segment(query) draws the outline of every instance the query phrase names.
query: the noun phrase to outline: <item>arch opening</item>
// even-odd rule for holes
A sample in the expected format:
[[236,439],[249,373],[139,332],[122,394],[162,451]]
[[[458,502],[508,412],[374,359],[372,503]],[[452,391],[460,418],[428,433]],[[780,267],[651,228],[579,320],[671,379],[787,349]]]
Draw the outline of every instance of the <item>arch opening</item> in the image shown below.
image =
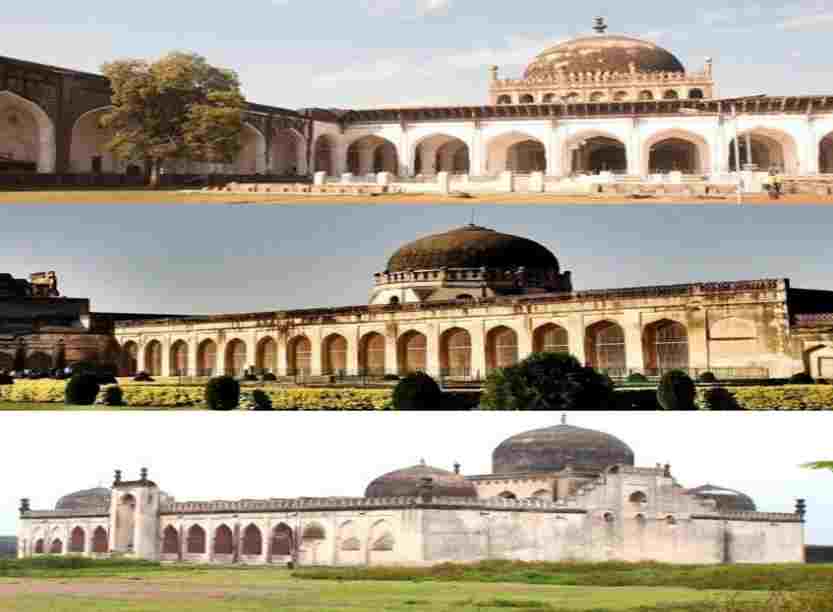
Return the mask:
[[55,130],[52,120],[43,109],[34,102],[9,91],[0,91],[0,172],[23,173],[33,172],[46,173],[54,172],[56,155]]
[[189,528],[187,535],[187,552],[190,554],[205,554],[206,550],[206,532],[200,525],[194,525]]
[[246,369],[247,349],[245,343],[240,339],[233,339],[227,345],[225,353],[225,365],[226,375],[235,377],[239,377],[244,374]]
[[162,550],[162,554],[178,554],[180,549],[179,538],[179,534],[176,528],[170,525],[165,528],[163,533]]
[[256,367],[261,374],[268,373],[276,374],[277,370],[277,343],[273,338],[269,337],[263,339],[257,344]]
[[540,171],[546,171],[547,161],[545,146],[542,142],[526,134],[518,132],[512,132],[494,137],[487,146],[487,173],[496,174],[507,170],[522,174]]
[[583,138],[579,135],[571,139],[567,144],[568,158],[570,165],[570,174],[598,174],[602,172],[611,172],[617,174],[623,174],[627,172],[628,166],[627,153],[625,144],[616,138],[605,135],[589,135]]
[[386,344],[384,336],[375,332],[371,332],[362,338],[360,346],[360,367],[363,376],[384,376],[386,372]]
[[72,129],[70,147],[70,171],[77,173],[122,173],[125,166],[107,146],[115,134],[113,130],[102,126],[101,118],[111,110],[107,107],[90,111],[80,116],[76,121]]
[[314,168],[316,172],[325,172],[327,176],[334,176],[336,171],[335,168],[335,153],[336,149],[335,144],[330,136],[326,135],[320,135],[316,140],[314,148]]
[[589,327],[586,333],[586,353],[593,368],[612,377],[624,377],[627,372],[625,338],[624,331],[620,325],[610,321],[601,321]]
[[210,377],[214,375],[216,371],[216,363],[217,345],[212,339],[206,339],[199,344],[197,356],[198,366],[198,376],[205,377]]
[[415,331],[410,331],[402,335],[398,343],[398,355],[400,367],[399,366],[400,375],[405,375],[416,372],[425,372],[427,365],[427,339],[425,335]]
[[645,373],[651,376],[659,376],[671,370],[680,370],[687,371],[689,367],[689,346],[686,326],[676,321],[662,320],[646,326],[644,334]]
[[162,344],[157,340],[151,340],[145,348],[145,358],[144,371],[153,376],[162,376]]
[[518,363],[518,338],[517,334],[513,329],[503,326],[499,326],[489,331],[487,335],[486,344],[487,370],[490,372],[494,370],[509,367]]
[[278,129],[273,132],[271,147],[272,172],[276,174],[286,176],[296,176],[306,174],[305,153],[306,148],[304,138],[292,129]]
[[107,530],[103,527],[99,526],[94,530],[93,534],[92,549],[93,553],[100,554],[107,553],[109,546]]
[[569,353],[568,334],[566,329],[553,323],[549,323],[536,329],[534,335],[533,340],[534,352],[539,353]]
[[288,374],[291,376],[310,376],[312,369],[312,346],[310,340],[305,336],[299,336],[292,339],[288,344]]
[[188,376],[188,344],[183,340],[178,340],[171,346],[170,363],[170,375],[180,377]]
[[272,552],[273,556],[290,556],[294,554],[293,535],[292,529],[284,523],[280,523],[272,530]]
[[122,351],[122,371],[124,376],[133,377],[138,373],[138,346],[136,342],[129,341],[124,344]]
[[453,328],[443,333],[440,340],[441,350],[441,370],[444,378],[469,378],[472,374],[472,342],[469,332],[461,328]]
[[242,546],[242,555],[259,556],[263,554],[263,538],[260,530],[255,524],[251,524],[244,528]]
[[85,553],[85,533],[84,529],[78,526],[71,531],[68,547],[68,553]]
[[222,524],[215,530],[214,543],[214,554],[230,555],[233,554],[234,546],[232,530],[226,525]]
[[347,165],[348,171],[355,175],[367,175],[372,173],[387,172],[398,175],[399,164],[397,151],[395,145],[388,140],[374,135],[370,135],[358,139],[349,145],[347,152]]
[[348,344],[346,339],[342,336],[338,334],[333,334],[324,339],[323,345],[323,374],[328,375],[345,376],[347,369],[347,362]]
[[470,172],[470,157],[468,145],[461,139],[443,134],[435,134],[421,140],[414,149],[414,174],[432,175],[438,172],[447,172],[455,174],[465,174]]
[[[750,164],[761,171],[768,171],[773,170],[790,174],[798,173],[798,161],[797,150],[794,139],[787,134],[776,130],[761,128],[745,132],[739,135],[738,144],[741,170]],[[730,171],[738,171],[735,153],[735,139],[730,139],[728,155]]]
[[663,174],[673,172],[681,172],[685,174],[703,174],[704,166],[701,154],[701,148],[698,144],[690,140],[678,137],[670,137],[657,142],[649,147],[649,174]]

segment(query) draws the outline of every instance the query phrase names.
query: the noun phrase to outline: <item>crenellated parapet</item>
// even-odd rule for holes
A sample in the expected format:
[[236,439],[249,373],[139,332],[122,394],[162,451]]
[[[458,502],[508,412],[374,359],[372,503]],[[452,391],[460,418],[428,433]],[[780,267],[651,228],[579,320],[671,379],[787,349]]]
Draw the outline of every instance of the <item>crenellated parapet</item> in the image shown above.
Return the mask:
[[736,512],[734,513],[696,514],[691,515],[691,519],[702,520],[712,520],[731,521],[754,522],[785,523],[800,523],[804,521],[799,514],[785,513],[751,512]]

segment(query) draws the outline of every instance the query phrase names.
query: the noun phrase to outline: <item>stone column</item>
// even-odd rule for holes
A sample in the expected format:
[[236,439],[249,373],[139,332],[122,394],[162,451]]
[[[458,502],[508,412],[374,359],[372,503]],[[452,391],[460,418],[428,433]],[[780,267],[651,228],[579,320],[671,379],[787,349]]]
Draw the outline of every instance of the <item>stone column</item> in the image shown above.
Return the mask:
[[258,342],[257,334],[256,330],[252,329],[245,336],[245,340],[247,345],[246,350],[246,362],[243,368],[251,368],[255,367],[257,362]]
[[83,556],[92,556],[93,552],[93,538],[95,531],[95,527],[94,526],[86,528],[85,530],[84,545]]
[[199,374],[198,369],[198,357],[199,341],[196,333],[191,333],[187,351],[188,357],[187,367],[188,367],[187,375],[196,377]]
[[359,375],[359,361],[360,339],[361,336],[359,327],[355,326],[353,329],[353,333],[349,336],[345,335],[348,342],[345,368],[346,368],[348,375]]
[[171,340],[169,334],[161,341],[162,351],[161,368],[162,376],[166,376],[168,377],[173,376],[171,361]]
[[515,191],[514,179],[514,175],[512,171],[507,170],[500,173],[499,185],[498,189],[500,192],[504,192],[511,193]]
[[630,310],[625,312],[621,323],[624,328],[626,356],[626,366],[628,370],[633,370],[642,371],[644,368],[644,361],[642,339],[641,317],[639,310]]
[[240,531],[240,525],[237,521],[234,526],[233,535],[233,549],[232,547],[233,557],[232,562],[236,564],[240,559],[240,546],[241,542]]
[[709,368],[709,358],[708,333],[706,315],[706,311],[701,308],[696,308],[698,309],[687,311],[686,324],[688,336],[689,356],[689,368],[705,370]]
[[568,315],[567,324],[568,340],[569,352],[584,366],[589,360],[586,354],[585,334],[586,334],[583,316],[581,313],[572,313]]
[[182,524],[180,524],[178,530],[179,539],[178,540],[178,544],[179,544],[177,553],[178,561],[182,563],[186,548],[186,536],[184,532],[184,528]]
[[399,374],[398,354],[397,345],[397,330],[395,324],[390,328],[386,329],[385,336],[385,369],[387,374],[395,375]]
[[281,376],[286,376],[289,367],[288,360],[288,353],[287,346],[288,342],[286,334],[279,333],[276,331],[275,333],[277,349],[276,348],[277,370],[276,375]]
[[517,330],[518,336],[518,357],[519,361],[524,359],[530,355],[533,351],[533,341],[532,332],[530,328],[531,322],[528,315],[525,315],[522,319],[521,329]]
[[450,187],[449,172],[439,172],[437,176],[437,181],[440,194],[448,194],[450,191]]
[[323,371],[322,347],[321,346],[322,339],[321,334],[321,329],[315,326],[310,332],[308,336],[311,343],[311,376],[321,376]]
[[413,164],[411,157],[410,139],[407,127],[403,122],[400,126],[400,132],[397,147],[397,176],[409,176],[412,174]]
[[226,353],[226,339],[222,336],[218,336],[215,340],[216,349],[215,362],[215,376],[220,376],[225,375],[226,367],[225,359]]
[[482,140],[482,133],[479,121],[474,121],[471,125],[471,131],[468,143],[469,147],[470,165],[469,176],[483,176],[486,153]]
[[548,136],[547,161],[546,175],[559,177],[563,176],[563,149],[561,140],[559,137],[559,128],[557,121],[553,120]]
[[440,340],[439,327],[435,322],[430,322],[425,330],[426,338],[426,366],[427,374],[439,381],[441,375],[440,354]]
[[266,531],[264,535],[265,541],[265,563],[271,565],[273,557],[273,547],[272,549],[273,542],[272,531],[274,527],[271,522],[267,522],[266,528],[267,527]]
[[485,334],[485,322],[481,319],[469,330],[471,337],[471,376],[483,379],[486,377],[486,357]]
[[806,141],[805,154],[799,159],[800,167],[800,173],[807,175],[814,175],[819,173],[820,144],[817,139],[814,120],[808,114],[806,122],[806,128],[805,135]]
[[643,143],[640,136],[639,123],[638,119],[634,118],[629,127],[627,136],[625,140],[627,160],[627,171],[629,175],[644,177],[647,173],[642,158],[642,149]]

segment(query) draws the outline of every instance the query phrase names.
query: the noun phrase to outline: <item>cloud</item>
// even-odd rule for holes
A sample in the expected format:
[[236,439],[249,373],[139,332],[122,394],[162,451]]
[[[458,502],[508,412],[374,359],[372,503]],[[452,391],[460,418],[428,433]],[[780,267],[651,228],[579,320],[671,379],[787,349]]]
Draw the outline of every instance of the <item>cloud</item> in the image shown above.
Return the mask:
[[443,64],[463,69],[485,68],[492,65],[505,66],[525,66],[536,56],[549,47],[558,44],[559,40],[527,38],[515,36],[506,38],[503,45],[496,48],[483,47],[449,54],[440,58]]
[[784,30],[791,31],[822,30],[833,29],[833,12],[822,13],[810,15],[803,15],[789,18],[780,23],[779,27]]
[[418,17],[440,16],[448,14],[452,4],[452,0],[360,0],[360,4],[369,15],[376,17],[396,16],[409,18]]
[[397,76],[411,68],[411,63],[405,58],[391,58],[376,61],[368,64],[352,66],[340,71],[320,74],[312,82],[319,85],[340,85],[346,83],[385,81]]
[[450,9],[452,2],[451,0],[419,0],[417,8],[417,12],[420,16],[437,15],[447,15]]

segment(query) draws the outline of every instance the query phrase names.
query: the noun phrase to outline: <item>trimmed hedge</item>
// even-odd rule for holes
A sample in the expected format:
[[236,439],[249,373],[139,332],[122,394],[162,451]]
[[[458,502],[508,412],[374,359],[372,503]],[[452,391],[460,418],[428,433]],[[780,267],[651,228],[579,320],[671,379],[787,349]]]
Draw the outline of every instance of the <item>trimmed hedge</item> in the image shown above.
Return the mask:
[[393,392],[393,407],[399,410],[435,410],[440,409],[443,400],[441,388],[432,377],[422,372],[415,372],[409,374],[398,383]]
[[239,406],[240,396],[240,383],[232,377],[228,376],[214,377],[205,385],[205,402],[209,409],[214,410],[231,410],[235,409]]
[[694,410],[698,408],[694,405],[697,392],[695,385],[691,378],[684,372],[677,370],[672,370],[664,374],[660,381],[657,392],[657,399],[660,405],[666,410]]
[[95,374],[87,373],[79,373],[72,376],[66,384],[65,389],[65,403],[76,405],[94,405],[99,392],[100,387]]

